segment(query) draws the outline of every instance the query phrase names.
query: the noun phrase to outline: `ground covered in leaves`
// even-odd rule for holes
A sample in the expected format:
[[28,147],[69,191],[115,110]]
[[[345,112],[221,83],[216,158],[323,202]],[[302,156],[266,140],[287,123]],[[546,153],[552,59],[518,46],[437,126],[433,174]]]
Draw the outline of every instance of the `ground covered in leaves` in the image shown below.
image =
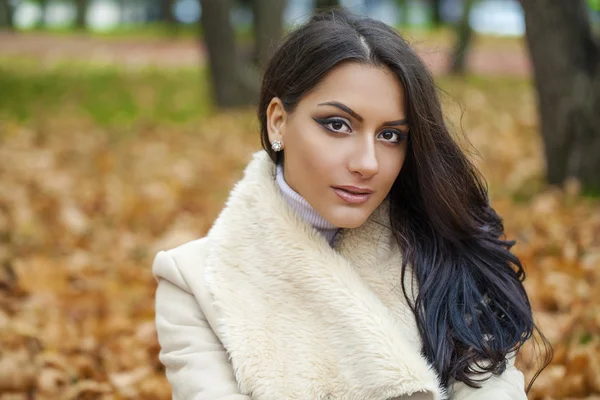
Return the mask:
[[[207,103],[205,75],[193,69],[128,71],[71,64],[42,68],[28,62],[2,61],[0,69],[0,399],[169,399],[170,390],[157,357],[159,349],[154,326],[154,283],[150,268],[154,254],[205,234],[253,151],[260,147],[253,110],[225,113],[214,112]],[[600,200],[581,196],[576,181],[555,189],[543,184],[543,163],[531,84],[523,78],[467,78],[461,79],[440,78],[448,118],[458,139],[465,146],[488,180],[493,204],[504,219],[508,238],[517,240],[514,252],[521,258],[528,274],[526,282],[538,324],[555,349],[554,360],[533,386],[529,399],[600,399]],[[517,363],[531,379],[537,365],[535,348],[532,344],[523,350]]]

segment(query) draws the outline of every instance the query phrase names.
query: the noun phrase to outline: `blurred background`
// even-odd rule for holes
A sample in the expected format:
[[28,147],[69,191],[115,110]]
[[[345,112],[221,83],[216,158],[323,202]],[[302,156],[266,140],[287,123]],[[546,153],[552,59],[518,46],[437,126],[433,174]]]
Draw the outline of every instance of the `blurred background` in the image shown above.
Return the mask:
[[[596,0],[238,0],[0,0],[0,399],[170,399],[170,392],[159,357],[154,323],[154,283],[150,268],[155,253],[204,235],[222,207],[228,193],[260,141],[254,107],[262,68],[280,37],[323,7],[343,7],[393,25],[414,47],[436,75],[449,127],[488,181],[493,205],[504,219],[507,237],[518,241],[513,249],[527,269],[526,285],[539,327],[555,348],[554,360],[534,384],[529,399],[600,399],[600,46],[600,1]],[[541,362],[533,342],[520,353],[518,365],[530,380]]]

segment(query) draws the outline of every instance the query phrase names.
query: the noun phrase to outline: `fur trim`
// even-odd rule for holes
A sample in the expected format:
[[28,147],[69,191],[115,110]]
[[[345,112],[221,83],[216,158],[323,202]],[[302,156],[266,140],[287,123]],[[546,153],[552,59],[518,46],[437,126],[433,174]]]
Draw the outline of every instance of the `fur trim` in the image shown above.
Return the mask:
[[433,400],[443,399],[445,395],[435,372],[420,353],[421,342],[412,312],[404,299],[400,283],[401,255],[389,228],[386,202],[382,204],[360,228],[342,230],[332,249],[324,237],[295,213],[281,195],[275,181],[275,165],[263,150],[256,153],[244,172],[244,177],[235,185],[225,206],[207,235],[206,281],[214,302],[216,313],[215,331],[228,351],[240,389],[254,399],[356,399],[383,400],[420,392]]

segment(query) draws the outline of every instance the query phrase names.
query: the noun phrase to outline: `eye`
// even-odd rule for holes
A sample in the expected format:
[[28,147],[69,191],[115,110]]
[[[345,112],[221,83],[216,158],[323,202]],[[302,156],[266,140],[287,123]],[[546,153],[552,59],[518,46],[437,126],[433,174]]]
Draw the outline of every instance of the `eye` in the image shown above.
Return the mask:
[[[350,133],[351,131],[350,124],[346,120],[338,118],[319,119],[315,118],[316,123],[317,122],[330,131],[338,133]],[[346,129],[347,127],[347,131],[342,131],[345,125]]]
[[408,134],[406,133],[394,130],[388,130],[381,132],[378,136],[391,143],[398,143],[403,141],[407,139]]

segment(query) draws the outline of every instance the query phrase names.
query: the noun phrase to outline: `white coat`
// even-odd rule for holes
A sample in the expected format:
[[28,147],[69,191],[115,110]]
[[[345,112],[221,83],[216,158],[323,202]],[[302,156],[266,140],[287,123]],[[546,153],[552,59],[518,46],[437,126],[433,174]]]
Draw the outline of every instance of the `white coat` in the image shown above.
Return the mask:
[[460,382],[453,383],[447,393],[440,386],[437,374],[420,353],[421,341],[414,318],[400,287],[400,252],[391,234],[385,201],[360,228],[341,230],[332,248],[322,235],[298,216],[288,205],[275,181],[275,166],[264,150],[255,153],[242,178],[234,187],[224,208],[205,237],[157,254],[152,268],[158,283],[156,294],[156,326],[161,350],[159,355],[172,389],[174,400],[243,400],[326,399],[386,400],[390,399],[435,400],[447,398],[466,400],[478,399],[493,400],[525,399],[523,376],[510,359],[506,373],[489,378],[480,389],[472,389]]

